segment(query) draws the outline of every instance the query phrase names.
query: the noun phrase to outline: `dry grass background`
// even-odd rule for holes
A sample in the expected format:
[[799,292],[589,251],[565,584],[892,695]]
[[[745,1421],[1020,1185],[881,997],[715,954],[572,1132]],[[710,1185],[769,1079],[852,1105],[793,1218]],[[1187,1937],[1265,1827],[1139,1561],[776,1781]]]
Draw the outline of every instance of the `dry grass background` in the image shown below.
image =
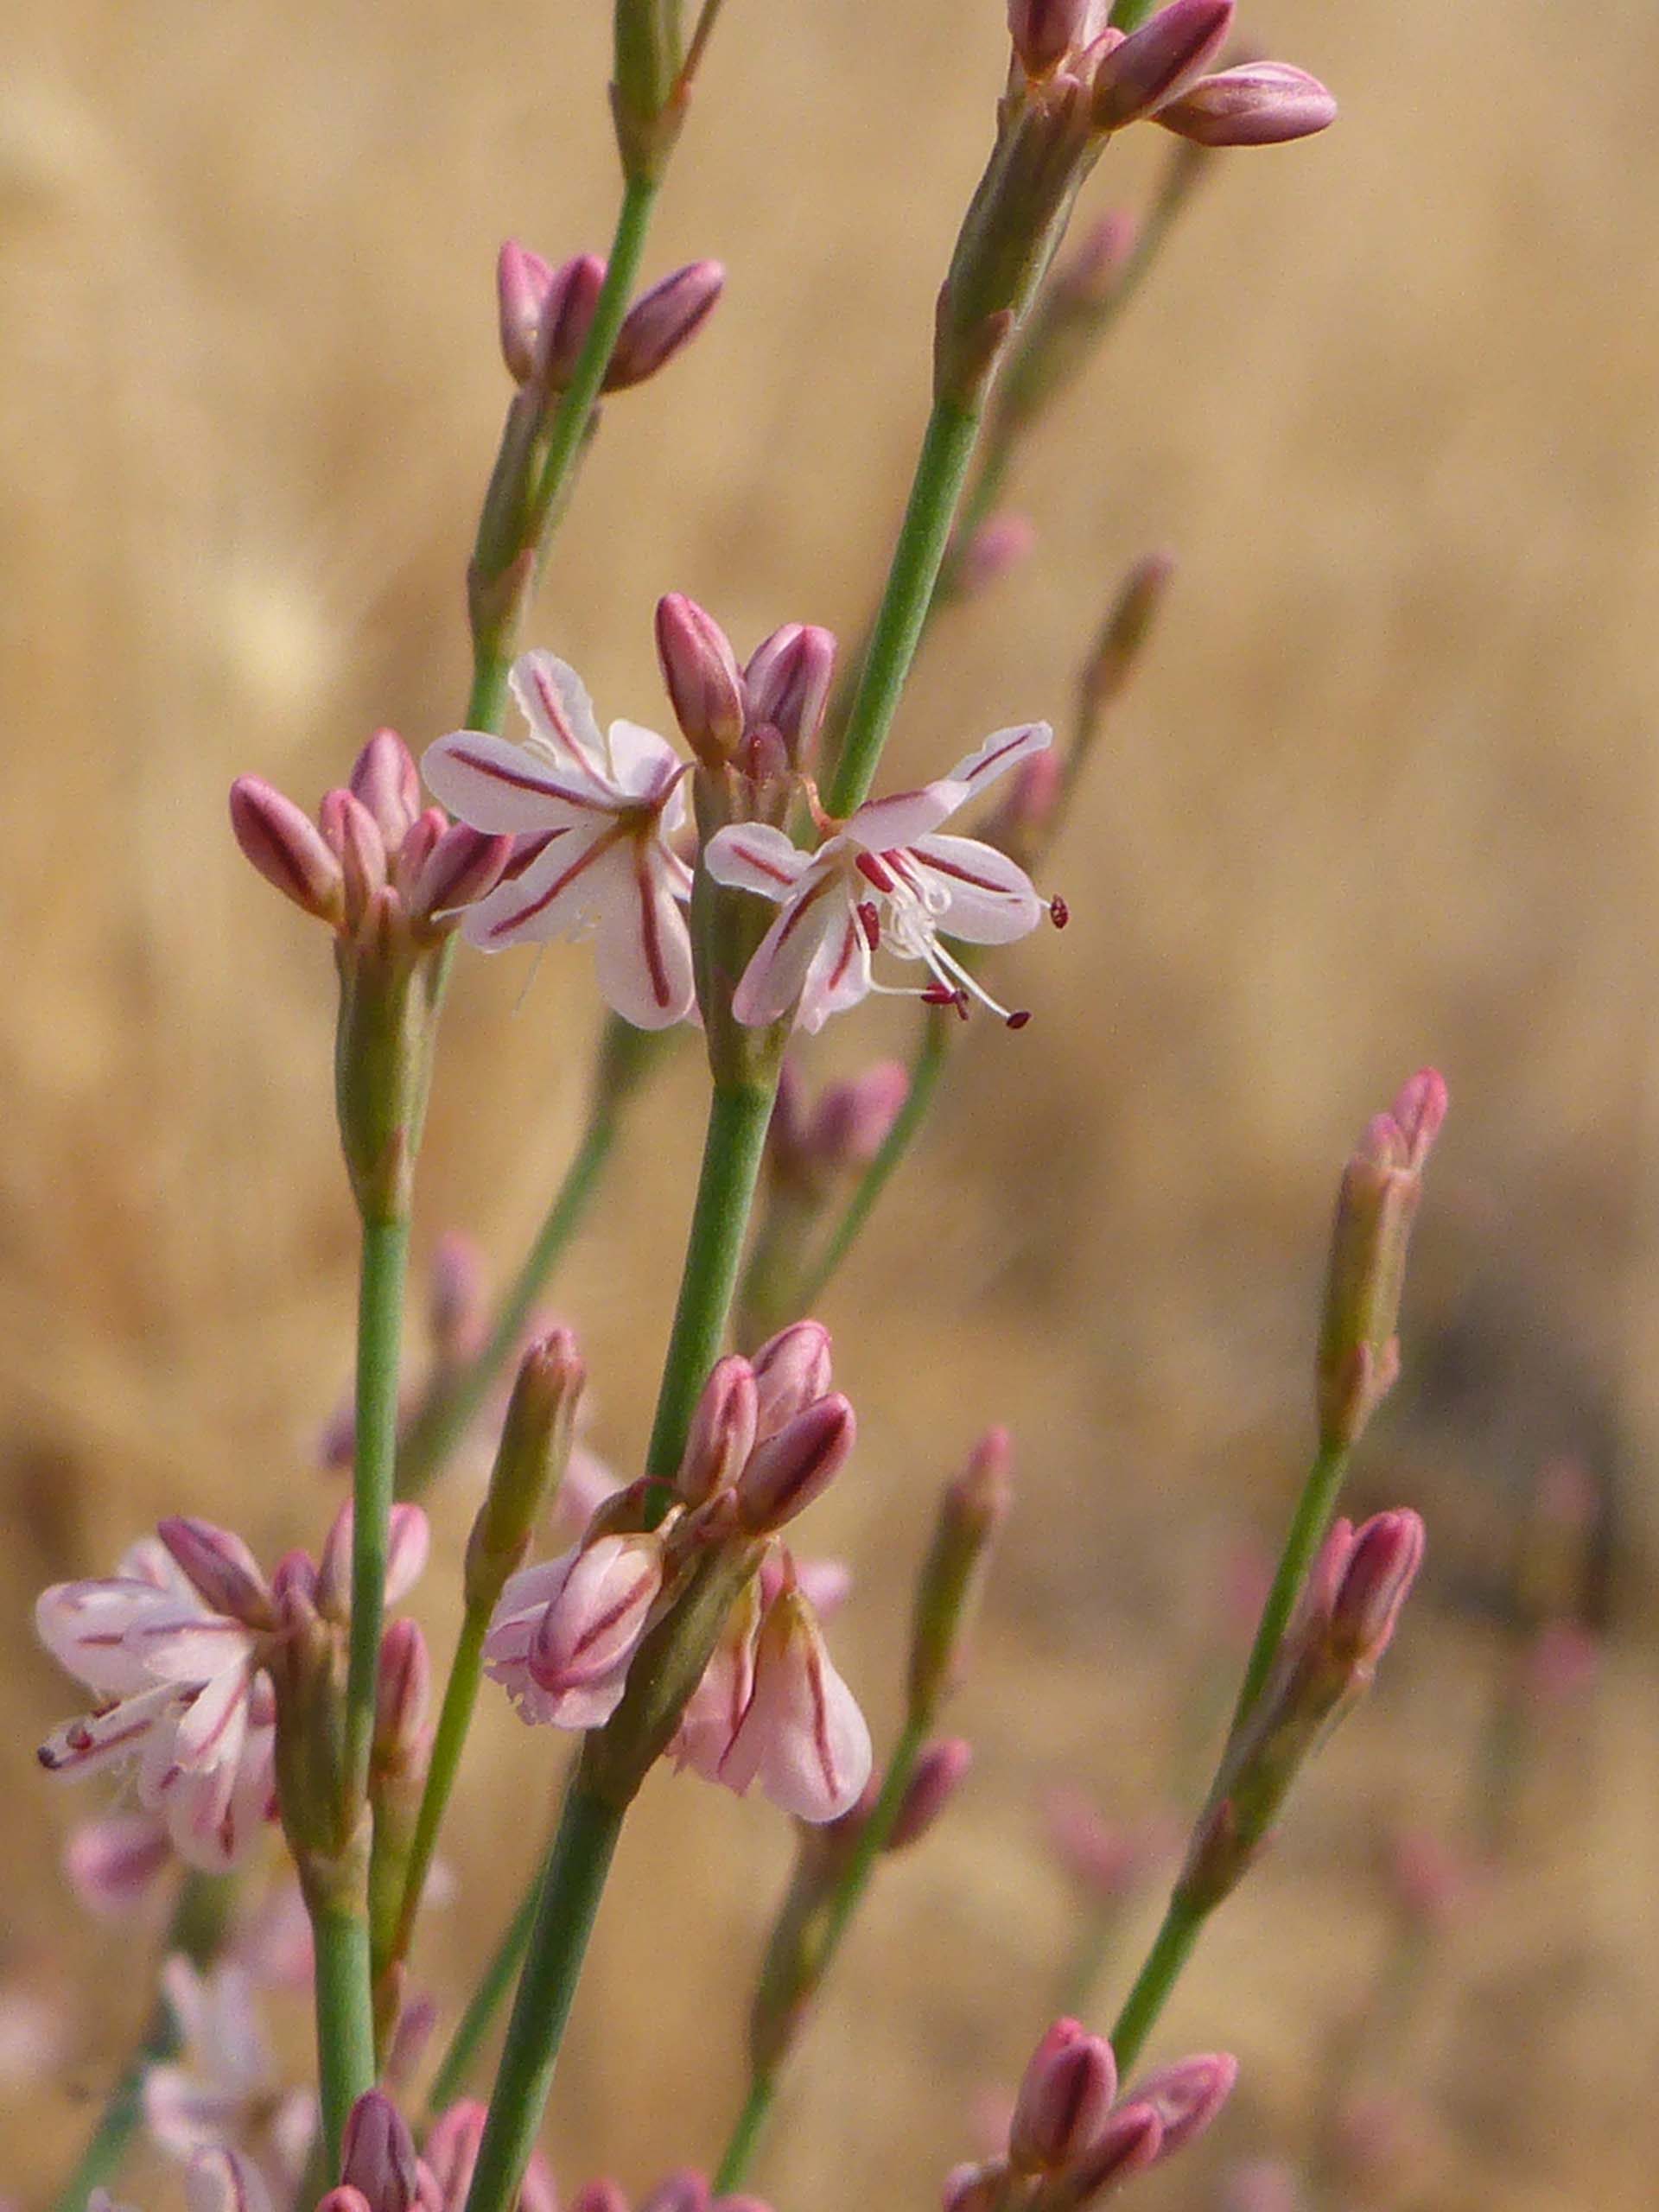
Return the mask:
[[[1036,1794],[1075,1770],[1105,1804],[1154,1802],[1233,1533],[1282,1511],[1306,1440],[1304,1370],[1332,1177],[1363,1116],[1424,1059],[1447,1069],[1455,1117],[1437,1163],[1409,1331],[1419,1370],[1460,1382],[1406,1398],[1366,1458],[1366,1501],[1422,1503],[1438,1532],[1434,1573],[1374,1704],[1308,1788],[1274,1864],[1222,1917],[1160,2046],[1239,2050],[1246,2083],[1217,2150],[1286,2149],[1331,2021],[1374,1970],[1384,1927],[1368,1849],[1401,1809],[1449,1822],[1497,1656],[1491,1622],[1460,1601],[1501,1553],[1514,1494],[1549,1453],[1585,1451],[1623,1484],[1614,1626],[1599,1696],[1554,1744],[1529,1808],[1519,1863],[1456,1932],[1407,2082],[1418,2146],[1380,2202],[1426,2208],[1635,2207],[1652,2202],[1659,1029],[1651,951],[1659,787],[1659,20],[1643,0],[1572,12],[1467,0],[1338,10],[1262,0],[1251,30],[1326,76],[1344,102],[1341,126],[1280,155],[1239,156],[1192,214],[1109,359],[1073,394],[1021,474],[1041,557],[932,649],[903,717],[905,758],[918,765],[1019,714],[1064,712],[1077,649],[1110,581],[1147,544],[1172,541],[1179,594],[1054,873],[1077,918],[1065,941],[1033,945],[1020,975],[1039,1019],[1021,1039],[982,1035],[917,1167],[831,1300],[841,1370],[864,1411],[862,1469],[823,1510],[862,1594],[842,1631],[850,1671],[885,1722],[897,1662],[897,1610],[938,1478],[989,1419],[1007,1417],[1024,1446],[1023,1503],[961,1716],[982,1759],[969,1800],[925,1858],[894,1871],[855,1945],[765,2180],[783,2208],[931,2202],[935,2176],[967,2145],[964,2099],[1015,2062],[1039,2024],[1066,1902],[1032,1831]],[[29,1986],[81,1993],[60,2082],[0,2090],[1,2183],[41,2202],[143,2002],[120,1945],[73,1922],[54,1868],[79,1808],[37,1782],[29,1749],[66,1688],[31,1649],[27,1601],[48,1576],[101,1569],[131,1531],[169,1508],[235,1520],[266,1548],[315,1536],[329,1502],[306,1444],[346,1366],[352,1242],[331,1146],[327,975],[315,933],[276,905],[237,858],[224,828],[231,774],[255,767],[302,796],[334,779],[373,721],[423,741],[449,725],[464,695],[458,575],[501,406],[489,261],[512,231],[550,251],[599,245],[614,185],[601,94],[606,10],[423,0],[398,10],[90,0],[11,14],[0,92],[6,939],[11,975],[0,1027],[0,1417],[6,1730],[1,1964]],[[994,0],[732,2],[652,248],[652,269],[714,252],[730,270],[728,302],[691,356],[650,391],[615,403],[551,565],[537,627],[588,673],[603,712],[658,710],[648,612],[680,587],[717,609],[742,641],[789,617],[855,626],[888,542],[925,395],[928,308],[988,128],[1002,41]],[[631,2183],[711,2152],[736,2084],[736,2012],[710,1980],[742,1974],[780,1875],[777,1823],[686,1783],[650,1792],[625,1850],[555,2105],[561,2171],[606,2164]],[[512,963],[466,969],[448,1022],[425,1179],[428,1236],[465,1224],[505,1267],[558,1172],[579,1104],[592,1006],[578,959],[554,956],[517,1014]],[[641,1440],[701,1114],[688,1061],[627,1146],[611,1236],[586,1240],[558,1294],[591,1344],[598,1437],[623,1465]],[[447,1991],[522,1870],[552,1748],[495,1714],[454,1827],[464,1904],[432,1931],[432,1966]],[[1154,149],[1126,146],[1097,176],[1090,204],[1134,190]],[[1201,2202],[1198,2160],[1147,2204]]]

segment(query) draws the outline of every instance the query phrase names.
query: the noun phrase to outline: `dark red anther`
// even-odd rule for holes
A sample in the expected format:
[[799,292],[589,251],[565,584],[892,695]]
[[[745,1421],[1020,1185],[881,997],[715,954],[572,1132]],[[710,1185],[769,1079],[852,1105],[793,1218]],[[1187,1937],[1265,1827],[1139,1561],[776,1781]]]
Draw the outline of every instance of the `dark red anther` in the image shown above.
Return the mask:
[[1069,906],[1064,897],[1057,894],[1050,900],[1049,912],[1052,923],[1058,929],[1064,929],[1071,919]]
[[880,938],[880,925],[879,913],[874,901],[863,901],[857,905],[855,911],[869,947],[872,952],[879,949]]
[[1016,1010],[1007,1016],[1006,1024],[1008,1029],[1014,1031],[1022,1030],[1033,1018],[1029,1010]]

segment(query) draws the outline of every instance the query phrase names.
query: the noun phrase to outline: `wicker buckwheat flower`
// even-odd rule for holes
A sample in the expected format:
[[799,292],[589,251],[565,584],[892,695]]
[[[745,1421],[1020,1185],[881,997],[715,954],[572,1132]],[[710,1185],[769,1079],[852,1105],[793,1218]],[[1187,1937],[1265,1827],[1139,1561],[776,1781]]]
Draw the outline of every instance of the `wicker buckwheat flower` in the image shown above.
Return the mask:
[[514,664],[509,683],[531,733],[522,745],[470,729],[454,732],[427,749],[422,766],[431,790],[466,823],[532,841],[530,857],[510,879],[467,910],[462,929],[468,940],[486,950],[591,933],[600,988],[615,1012],[640,1028],[662,1028],[685,1018],[694,1001],[690,946],[682,906],[690,888],[690,873],[669,841],[684,817],[683,764],[664,738],[621,719],[602,736],[587,690],[569,665],[539,650],[522,656]]

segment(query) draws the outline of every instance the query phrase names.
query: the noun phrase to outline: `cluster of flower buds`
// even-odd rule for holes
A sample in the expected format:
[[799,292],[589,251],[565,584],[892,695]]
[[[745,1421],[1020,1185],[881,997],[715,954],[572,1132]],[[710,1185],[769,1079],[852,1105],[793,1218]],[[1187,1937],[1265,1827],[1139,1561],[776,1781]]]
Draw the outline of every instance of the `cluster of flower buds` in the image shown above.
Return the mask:
[[[41,1763],[53,1773],[131,1772],[141,1808],[163,1822],[172,1847],[190,1865],[220,1872],[243,1859],[278,1805],[291,1834],[305,1808],[284,1785],[283,1733],[292,1732],[296,1700],[328,1738],[338,1732],[338,1663],[349,1614],[351,1508],[336,1518],[319,1561],[290,1553],[268,1580],[239,1537],[198,1519],[174,1517],[124,1555],[115,1576],[52,1586],[36,1601],[36,1630],[51,1654],[99,1698],[93,1712],[60,1728],[40,1750]],[[394,1509],[387,1589],[393,1602],[412,1585],[426,1559],[427,1526],[417,1507]],[[315,1744],[293,1764],[315,1777]]]
[[1179,2151],[1208,2127],[1229,2098],[1236,2076],[1236,2062],[1222,2053],[1189,2057],[1147,2077],[1120,2098],[1116,2063],[1110,2044],[1068,2018],[1052,2025],[1027,2064],[1013,2109],[1005,2152],[985,2162],[957,2168],[946,2182],[944,2212],[1074,2212]]
[[[496,271],[502,358],[517,384],[556,395],[569,387],[589,332],[606,273],[606,263],[593,254],[576,256],[556,266],[511,239],[501,248]],[[601,385],[608,392],[631,388],[653,376],[692,340],[719,302],[725,273],[719,263],[705,259],[678,269],[639,296],[627,311]]]
[[1317,1398],[1321,1446],[1329,1452],[1351,1449],[1399,1375],[1399,1351],[1396,1330],[1410,1232],[1421,1195],[1423,1169],[1446,1116],[1448,1097],[1444,1079],[1432,1068],[1410,1077],[1388,1111],[1373,1117],[1344,1168],[1337,1204],[1317,1359]]
[[1205,1913],[1230,1894],[1269,1834],[1295,1773],[1367,1688],[1391,1637],[1424,1554],[1424,1529],[1415,1512],[1401,1510],[1378,1514],[1357,1529],[1340,1518],[1330,1529],[1261,1691],[1236,1723],[1208,1804],[1193,1833],[1175,1894],[1190,1910]]
[[900,1062],[876,1062],[859,1076],[826,1085],[810,1109],[796,1060],[785,1058],[768,1135],[767,1164],[779,1187],[815,1201],[822,1200],[845,1178],[868,1165],[879,1153],[909,1094],[909,1073]]
[[[823,1491],[851,1455],[856,1428],[852,1407],[830,1384],[829,1333],[805,1321],[781,1332],[749,1359],[734,1355],[716,1363],[696,1408],[670,1510],[655,1526],[645,1526],[649,1484],[630,1485],[601,1505],[580,1543],[557,1559],[511,1575],[495,1608],[485,1644],[486,1670],[505,1688],[524,1720],[586,1731],[619,1725],[634,1661],[644,1645],[705,1637],[696,1672],[658,1742],[658,1712],[641,1722],[645,1763],[659,1751],[742,1795],[755,1781],[775,1802],[805,1821],[832,1821],[855,1803],[871,1768],[870,1736],[854,1697],[830,1662],[816,1610],[777,1534]],[[704,1594],[714,1590],[715,1618],[704,1626]]]
[[741,666],[722,628],[711,615],[684,594],[671,593],[659,601],[656,613],[656,643],[664,680],[677,721],[700,766],[715,772],[734,766],[758,790],[796,772],[810,771],[830,694],[837,648],[833,632],[817,626],[790,623],[770,633]]
[[[434,2120],[418,2154],[407,2123],[393,2100],[378,2088],[359,2097],[347,2117],[342,2139],[340,2182],[319,2199],[315,2212],[463,2212],[477,2161],[486,2120],[485,2107],[469,2099],[451,2105]],[[557,2212],[557,2193],[545,2157],[538,2150],[531,2157],[516,2202],[515,2212]]]

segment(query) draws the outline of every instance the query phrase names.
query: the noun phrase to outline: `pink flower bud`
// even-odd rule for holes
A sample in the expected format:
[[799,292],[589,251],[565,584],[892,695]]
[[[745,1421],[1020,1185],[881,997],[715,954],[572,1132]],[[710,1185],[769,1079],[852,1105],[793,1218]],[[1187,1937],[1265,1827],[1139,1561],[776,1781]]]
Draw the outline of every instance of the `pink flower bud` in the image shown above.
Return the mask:
[[736,1485],[736,1503],[740,1524],[754,1535],[772,1534],[798,1516],[829,1486],[849,1458],[856,1439],[856,1422],[851,1403],[839,1393],[814,1401],[770,1439],[756,1446]]
[[79,1904],[99,1917],[122,1918],[139,1910],[155,1893],[157,1882],[175,1861],[167,1827],[158,1815],[136,1810],[114,1812],[79,1825],[71,1831],[63,1850],[62,1868]]
[[687,596],[674,592],[658,601],[655,623],[657,647],[664,683],[678,724],[697,757],[705,766],[717,767],[730,759],[744,733],[746,716],[743,682],[733,649],[718,623]]
[[1125,270],[1140,238],[1140,224],[1128,210],[1110,209],[1093,223],[1056,272],[1055,285],[1066,299],[1087,308],[1108,306],[1116,296]]
[[404,1618],[392,1623],[385,1630],[381,1647],[377,1686],[375,1757],[378,1763],[387,1766],[404,1764],[421,1751],[430,1698],[431,1664],[424,1637],[416,1621]]
[[1029,2174],[1057,2171],[1084,2154],[1097,2137],[1116,2094],[1116,2071],[1110,2047],[1101,2038],[1086,2032],[1077,2020],[1062,2018],[1049,2029],[1028,2062],[1017,2097],[1008,2139],[1009,2158],[1016,2171]]
[[703,1503],[734,1484],[754,1448],[759,1394],[753,1368],[740,1354],[720,1359],[711,1372],[694,1412],[677,1482],[678,1495],[690,1506]]
[[[343,1624],[349,1621],[353,1567],[353,1507],[348,1499],[336,1516],[325,1541],[315,1572],[313,1598],[317,1610],[323,1617]],[[400,1503],[392,1506],[389,1523],[385,1603],[392,1605],[408,1593],[423,1570],[429,1550],[430,1533],[426,1516],[418,1505]]]
[[435,1359],[443,1367],[469,1360],[481,1346],[487,1307],[486,1274],[483,1255],[475,1241],[463,1232],[451,1230],[440,1236],[432,1253],[428,1281],[427,1326]]
[[643,294],[631,307],[625,320],[605,378],[605,390],[613,391],[631,387],[653,376],[691,340],[718,302],[726,276],[721,264],[706,259],[679,269]]
[[1357,1531],[1332,1610],[1331,1639],[1334,1651],[1368,1677],[1387,1648],[1423,1556],[1426,1534],[1420,1516],[1408,1509],[1377,1514]]
[[570,1694],[613,1688],[619,1703],[626,1665],[644,1631],[664,1577],[662,1541],[652,1534],[602,1535],[576,1554],[563,1584],[541,1616],[527,1655],[530,1678],[544,1694],[556,1700]]
[[720,1769],[721,1781],[741,1796],[757,1778],[771,1802],[804,1821],[819,1824],[836,1819],[856,1802],[871,1773],[872,1749],[868,1726],[852,1694],[832,1665],[816,1616],[798,1591],[785,1590],[768,1609],[756,1643],[753,1693]]
[[814,1159],[835,1172],[845,1172],[868,1165],[881,1148],[909,1095],[909,1072],[900,1062],[880,1062],[857,1078],[829,1087],[820,1100],[807,1141]]
[[1234,13],[1233,0],[1170,0],[1170,3],[1103,56],[1095,75],[1092,94],[1092,117],[1098,130],[1115,130],[1148,114],[1176,97],[1201,75],[1230,31]]
[[975,531],[964,547],[956,576],[957,595],[964,601],[982,597],[1029,559],[1037,543],[1037,530],[1027,518],[1013,512],[993,517]]
[[384,839],[373,816],[350,791],[340,787],[326,794],[320,808],[320,821],[323,836],[339,858],[344,880],[346,922],[351,930],[361,932],[375,895],[385,890],[387,881],[387,855]]
[[388,854],[397,851],[421,811],[419,777],[412,757],[397,732],[384,727],[378,730],[360,752],[349,777],[349,788],[375,820]]
[[569,385],[590,328],[606,272],[606,264],[595,256],[583,254],[567,261],[553,270],[543,305],[534,372],[551,391],[561,391]]
[[828,1392],[831,1378],[831,1339],[829,1331],[817,1321],[805,1320],[790,1325],[770,1338],[753,1354],[751,1361],[757,1385],[757,1435],[762,1441],[772,1436],[806,1406]]
[[235,1618],[255,1629],[265,1629],[272,1625],[273,1610],[270,1589],[251,1551],[239,1537],[207,1522],[190,1516],[170,1516],[159,1523],[156,1532],[176,1563],[213,1611]]
[[486,2115],[486,2107],[477,2100],[463,2099],[448,2107],[434,2122],[426,2139],[423,2155],[446,2211],[464,2206],[471,2184]]
[[1009,0],[1007,11],[1009,35],[1019,62],[1028,79],[1039,79],[1054,69],[1083,35],[1091,14],[1090,0]]
[[1157,2107],[1139,2094],[1110,2113],[1095,2140],[1059,2177],[1058,2185],[1045,2192],[1045,2201],[1082,2209],[1159,2161],[1166,2144],[1165,2123]]
[[1162,2138],[1158,2155],[1160,2162],[1191,2142],[1211,2125],[1230,2097],[1237,2080],[1237,2060],[1227,2053],[1192,2056],[1156,2072],[1135,2086],[1133,2101],[1151,2106],[1161,2122]]
[[412,921],[439,925],[458,919],[461,911],[485,895],[501,878],[514,854],[514,839],[508,836],[490,836],[459,822],[444,829],[409,883],[406,903]]
[[920,1754],[884,1847],[888,1853],[902,1851],[920,1841],[941,1817],[972,1764],[972,1746],[962,1738],[944,1738],[927,1745]]
[[341,2149],[341,2183],[360,2191],[372,2212],[411,2212],[418,2196],[416,2155],[409,2128],[391,2100],[380,2091],[371,2089],[358,2098],[346,2120]]
[[973,1449],[965,1469],[945,1487],[931,1550],[921,1572],[913,1618],[909,1683],[912,1714],[929,1716],[959,1676],[991,1547],[1012,1503],[1012,1440],[1006,1427],[989,1429]]
[[313,821],[294,803],[258,778],[245,775],[234,781],[229,796],[232,831],[244,855],[260,874],[305,912],[339,928],[345,913],[344,878],[340,861]]
[[578,2191],[571,2202],[569,2212],[630,2212],[628,2199],[619,2183],[610,2178],[598,2178],[587,2183]]
[[522,385],[529,380],[535,370],[537,340],[554,275],[549,264],[539,256],[510,239],[501,246],[497,262],[497,289],[500,345],[504,361],[515,382]]
[[1184,94],[1159,109],[1154,120],[1184,138],[1206,147],[1231,147],[1287,143],[1319,133],[1336,120],[1337,103],[1324,85],[1303,70],[1284,62],[1260,61],[1233,67],[1200,79]]
[[947,2176],[942,2193],[942,2212],[994,2212],[1007,2201],[1009,2181],[1007,2160],[1000,2158],[979,2164],[969,2163],[956,2166]]
[[820,626],[791,623],[771,633],[752,654],[744,672],[750,724],[768,726],[779,733],[791,764],[802,770],[808,766],[823,720],[838,648],[834,633]]

